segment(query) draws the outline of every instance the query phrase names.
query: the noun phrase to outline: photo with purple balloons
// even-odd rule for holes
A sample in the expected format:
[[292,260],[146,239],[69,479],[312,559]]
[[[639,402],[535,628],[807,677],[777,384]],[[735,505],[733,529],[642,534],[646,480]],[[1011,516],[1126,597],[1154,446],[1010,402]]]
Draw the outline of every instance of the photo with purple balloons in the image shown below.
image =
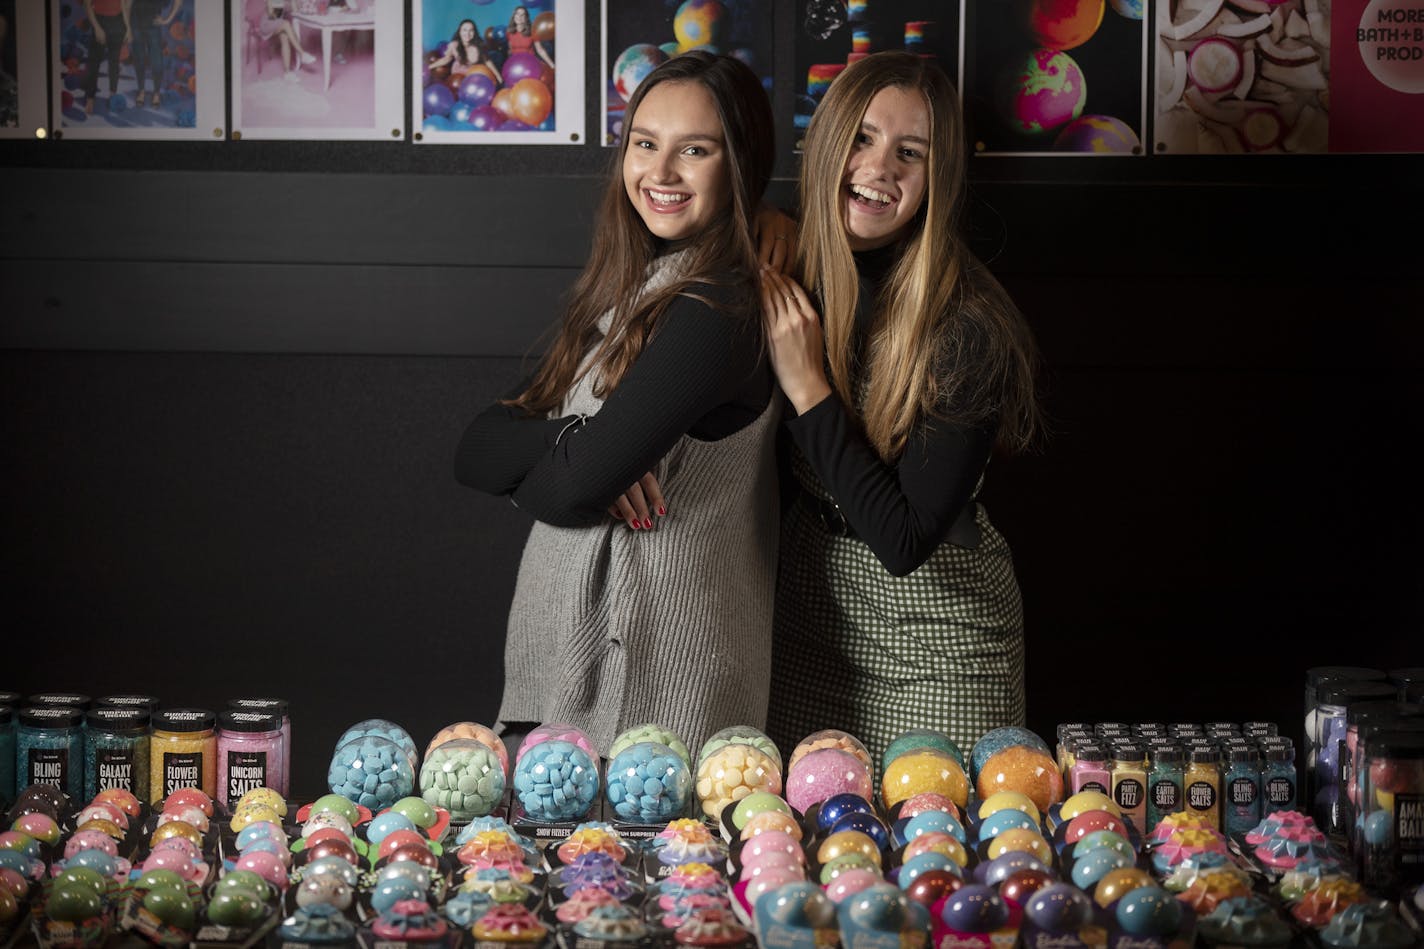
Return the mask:
[[[420,12],[415,52],[420,71],[419,128],[425,132],[485,133],[490,132],[553,132],[556,128],[557,68],[556,0],[419,0]],[[579,29],[574,41],[582,41]]]
[[662,62],[683,52],[698,48],[735,56],[751,67],[771,95],[773,71],[773,4],[754,0],[603,0],[605,31],[603,38],[604,144],[615,146],[621,139],[624,110],[639,82]]

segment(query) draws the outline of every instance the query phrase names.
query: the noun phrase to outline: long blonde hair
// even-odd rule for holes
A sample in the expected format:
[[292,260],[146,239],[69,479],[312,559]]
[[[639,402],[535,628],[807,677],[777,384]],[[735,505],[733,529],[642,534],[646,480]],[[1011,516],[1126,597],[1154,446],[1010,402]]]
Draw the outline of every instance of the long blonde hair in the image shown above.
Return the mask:
[[[756,251],[751,238],[751,221],[770,177],[774,156],[774,130],[769,98],[750,67],[730,56],[691,51],[667,60],[639,83],[625,112],[625,131],[602,201],[589,260],[570,293],[564,319],[528,390],[509,402],[535,415],[557,409],[578,378],[583,357],[596,346],[597,350],[586,371],[599,372],[593,394],[606,399],[644,349],[669,303],[695,282],[726,284],[741,288],[728,305],[732,310],[753,316],[758,311],[755,298]],[[696,82],[710,93],[721,119],[731,198],[729,209],[688,240],[678,279],[656,291],[640,293],[660,246],[627,197],[621,171],[634,115],[649,90],[664,82]],[[612,310],[613,316],[606,336],[598,327],[601,316]]]
[[[955,90],[942,69],[910,53],[882,51],[852,64],[836,77],[813,116],[806,135],[799,185],[801,218],[798,268],[809,291],[819,298],[832,386],[847,405],[856,406],[870,441],[884,462],[895,462],[920,418],[930,414],[964,424],[997,423],[996,447],[1009,452],[1029,447],[1040,421],[1035,388],[1037,352],[1033,337],[1017,308],[990,273],[972,254],[961,235],[967,157],[963,123]],[[901,243],[897,259],[873,307],[869,342],[860,366],[853,340],[860,284],[846,231],[843,182],[846,165],[871,98],[889,86],[917,92],[924,98],[930,121],[925,198]],[[855,390],[863,374],[864,392]]]

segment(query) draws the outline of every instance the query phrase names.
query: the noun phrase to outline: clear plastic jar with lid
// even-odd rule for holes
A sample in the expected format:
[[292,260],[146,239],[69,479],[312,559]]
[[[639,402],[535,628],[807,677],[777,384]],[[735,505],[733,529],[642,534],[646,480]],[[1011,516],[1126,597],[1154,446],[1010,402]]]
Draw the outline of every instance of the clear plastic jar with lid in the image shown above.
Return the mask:
[[1424,882],[1424,732],[1396,730],[1374,732],[1364,738],[1363,770],[1366,774],[1362,804],[1362,883],[1389,898],[1397,899],[1407,890]]
[[84,712],[77,707],[58,705],[25,706],[21,711],[16,737],[16,792],[35,784],[46,784],[56,787],[75,801],[80,800],[83,788]]
[[90,696],[84,694],[72,692],[46,692],[28,695],[24,701],[27,706],[64,706],[73,707],[85,712],[93,704]]
[[1298,807],[1298,775],[1293,744],[1287,738],[1278,737],[1262,744],[1263,753],[1262,776],[1262,816],[1265,817],[1280,811],[1292,811]]
[[86,715],[87,727],[85,742],[83,801],[90,801],[101,791],[112,789],[127,790],[141,800],[147,800],[150,772],[150,716],[146,708],[101,706],[90,710]]
[[217,717],[214,712],[202,709],[180,708],[159,711],[152,719],[149,802],[157,804],[174,791],[187,787],[196,787],[215,799],[217,762],[215,726]]
[[1084,791],[1094,791],[1107,795],[1111,788],[1111,773],[1108,763],[1107,751],[1103,746],[1096,744],[1080,744],[1075,751],[1075,760],[1070,772],[1069,782],[1072,794]]
[[1134,743],[1120,743],[1113,746],[1111,754],[1110,794],[1124,816],[1130,819],[1137,830],[1144,834],[1151,828],[1147,826],[1147,773],[1145,765],[1147,755],[1145,745]]
[[281,788],[268,784],[285,797],[289,794],[289,788],[291,771],[292,729],[288,703],[286,699],[267,697],[245,697],[229,700],[228,708],[245,711],[271,713],[279,716],[282,742],[280,776],[282,780]]
[[1190,813],[1204,817],[1217,829],[1221,830],[1221,788],[1222,776],[1220,771],[1221,753],[1217,748],[1209,745],[1196,745],[1191,747],[1189,760],[1184,775],[1184,809]]
[[1233,745],[1229,751],[1229,764],[1223,780],[1224,810],[1224,828],[1228,834],[1244,834],[1253,829],[1260,821],[1262,808],[1262,773],[1259,750],[1254,744]]
[[1382,669],[1354,666],[1321,666],[1307,669],[1304,690],[1304,741],[1299,758],[1303,768],[1306,785],[1305,793],[1299,796],[1308,805],[1313,798],[1315,787],[1315,773],[1320,740],[1319,703],[1318,692],[1322,685],[1335,680],[1385,681],[1387,673]]
[[1152,831],[1165,816],[1182,811],[1184,807],[1184,750],[1180,745],[1169,743],[1153,745],[1150,754],[1151,767],[1148,776],[1147,814],[1145,831]]
[[94,706],[136,707],[143,709],[151,717],[160,707],[160,700],[155,696],[143,694],[127,693],[102,695],[94,700]]
[[274,713],[229,708],[219,715],[217,735],[218,785],[217,800],[225,806],[233,806],[246,792],[259,787],[267,787],[286,797],[287,793],[283,757],[283,740],[280,717]]

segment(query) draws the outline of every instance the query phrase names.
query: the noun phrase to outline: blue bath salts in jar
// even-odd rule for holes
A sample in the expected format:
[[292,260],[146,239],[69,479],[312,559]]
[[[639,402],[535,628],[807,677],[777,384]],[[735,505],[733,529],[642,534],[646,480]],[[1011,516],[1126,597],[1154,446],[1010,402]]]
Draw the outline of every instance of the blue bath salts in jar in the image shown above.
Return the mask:
[[84,712],[78,707],[56,705],[52,706],[30,706],[21,710],[16,738],[16,790],[36,784],[46,784],[57,788],[74,800],[81,800],[83,791]]

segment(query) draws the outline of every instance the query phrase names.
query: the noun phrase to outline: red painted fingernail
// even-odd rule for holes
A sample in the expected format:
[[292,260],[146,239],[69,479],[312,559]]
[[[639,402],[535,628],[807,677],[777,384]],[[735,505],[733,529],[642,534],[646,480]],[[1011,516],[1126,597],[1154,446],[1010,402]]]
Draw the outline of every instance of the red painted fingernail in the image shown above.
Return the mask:
[[650,529],[654,526],[651,518],[644,518],[643,525],[645,529]]
[[661,516],[665,516],[667,512],[666,507],[660,505],[657,510],[657,513]]

